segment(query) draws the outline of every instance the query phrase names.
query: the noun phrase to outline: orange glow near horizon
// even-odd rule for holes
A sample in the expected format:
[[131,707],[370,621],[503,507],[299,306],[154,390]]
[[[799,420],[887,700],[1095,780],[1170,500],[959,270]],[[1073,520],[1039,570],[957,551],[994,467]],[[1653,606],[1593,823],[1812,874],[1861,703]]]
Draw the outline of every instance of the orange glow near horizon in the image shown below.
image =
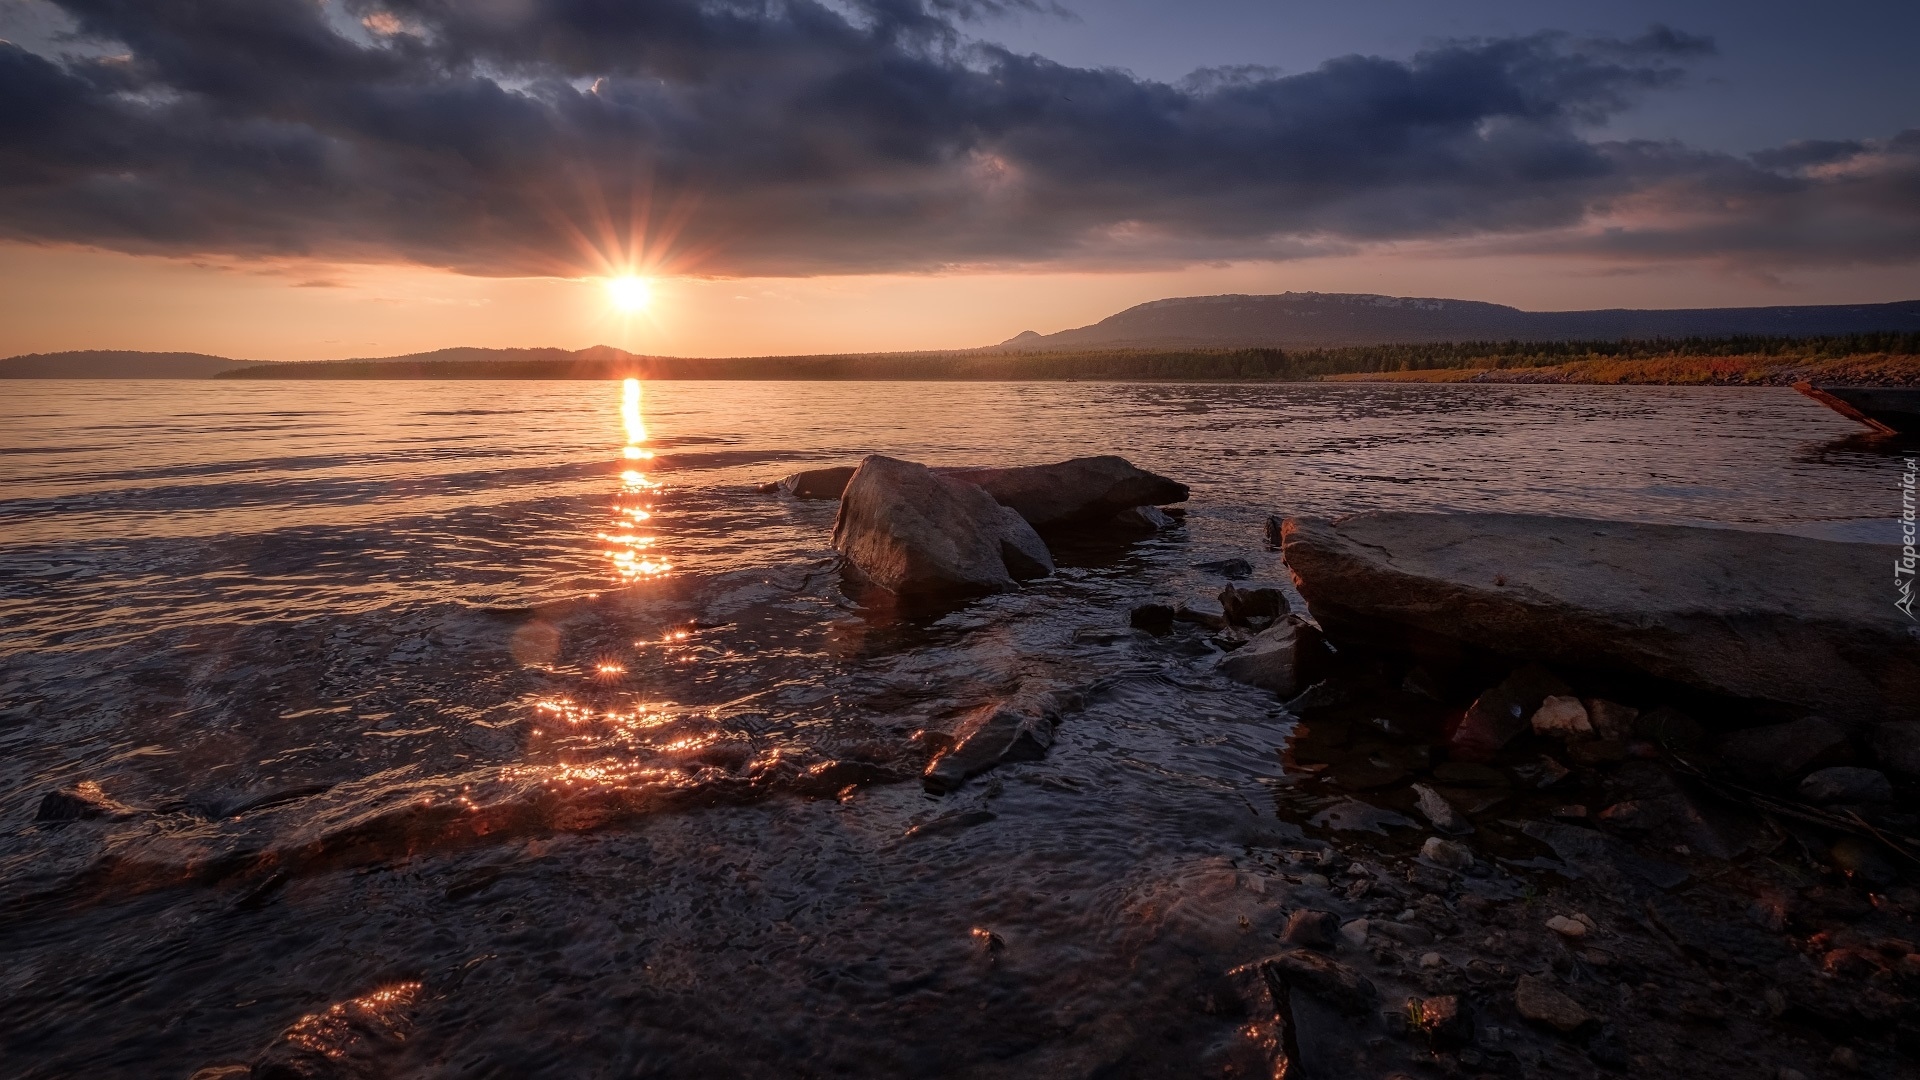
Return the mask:
[[[1782,284],[1707,272],[1687,261],[1616,274],[1589,259],[1447,255],[1400,244],[1395,251],[1264,264],[1241,263],[1127,272],[993,270],[784,278],[685,277],[650,263],[573,269],[555,276],[487,278],[419,266],[203,259],[187,260],[0,242],[0,355],[97,349],[201,352],[235,359],[296,361],[391,356],[457,346],[507,348],[612,346],[654,355],[735,356],[968,348],[992,344],[1029,329],[1044,333],[1090,324],[1135,304],[1165,297],[1303,290],[1453,297],[1547,310],[1865,303],[1904,300],[1920,294],[1920,269],[1868,265],[1806,269]],[[610,303],[604,279],[644,275],[653,298],[646,312],[624,313]]]

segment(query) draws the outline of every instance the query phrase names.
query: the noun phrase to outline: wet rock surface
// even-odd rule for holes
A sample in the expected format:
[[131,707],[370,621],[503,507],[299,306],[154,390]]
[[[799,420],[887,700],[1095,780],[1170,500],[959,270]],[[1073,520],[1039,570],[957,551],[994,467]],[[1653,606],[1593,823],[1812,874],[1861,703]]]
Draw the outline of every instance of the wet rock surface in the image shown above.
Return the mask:
[[1347,638],[1422,650],[1444,642],[1550,663],[1650,677],[1711,694],[1875,721],[1913,721],[1920,706],[1920,640],[1911,622],[1883,601],[1875,575],[1895,557],[1893,548],[1832,543],[1777,534],[1520,515],[1367,513],[1336,520],[1295,519],[1284,530],[1285,556],[1309,608],[1336,643]]
[[1046,545],[1026,522],[988,497],[980,488],[937,474],[923,466],[874,454],[866,459],[847,486],[833,530],[833,544],[861,580],[889,593],[908,610],[929,611],[952,606],[979,595],[1012,590],[1018,581],[1051,574],[1054,565]]
[[1131,508],[1184,502],[1189,496],[1188,486],[1139,468],[1119,456],[1082,457],[1054,464],[1000,468],[944,470],[947,476],[978,486],[1038,529],[1051,529],[1099,523]]

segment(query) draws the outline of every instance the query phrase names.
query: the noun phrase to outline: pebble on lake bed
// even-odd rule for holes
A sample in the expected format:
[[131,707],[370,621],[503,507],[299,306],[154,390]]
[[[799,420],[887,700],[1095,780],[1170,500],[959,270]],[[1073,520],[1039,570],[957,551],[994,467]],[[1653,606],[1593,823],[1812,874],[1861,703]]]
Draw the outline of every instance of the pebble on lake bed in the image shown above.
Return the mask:
[[1563,1032],[1571,1033],[1590,1023],[1595,1018],[1578,1003],[1554,987],[1546,979],[1524,974],[1518,980],[1515,992],[1515,1005],[1518,1012],[1528,1020],[1548,1025]]
[[1546,920],[1546,927],[1565,937],[1577,939],[1585,936],[1589,931],[1589,927],[1584,923],[1576,919],[1563,916],[1555,916]]
[[1432,864],[1454,870],[1464,870],[1474,865],[1474,857],[1472,851],[1464,845],[1437,837],[1431,837],[1426,840],[1421,849],[1421,856]]

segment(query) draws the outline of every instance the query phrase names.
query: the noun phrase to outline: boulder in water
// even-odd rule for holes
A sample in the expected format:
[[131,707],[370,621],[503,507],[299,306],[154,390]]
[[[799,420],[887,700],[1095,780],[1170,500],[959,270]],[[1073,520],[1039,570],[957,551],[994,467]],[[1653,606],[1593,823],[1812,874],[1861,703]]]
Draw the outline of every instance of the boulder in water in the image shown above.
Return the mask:
[[1051,574],[1054,565],[1043,541],[1020,516],[996,503],[980,488],[940,475],[920,464],[874,455],[865,459],[847,487],[833,531],[833,543],[856,578],[893,594],[908,610],[933,610],[982,595],[1013,590],[1017,581]]
[[1190,495],[1187,486],[1136,467],[1119,456],[1106,455],[1035,466],[943,470],[947,476],[978,486],[1038,529],[1102,523],[1131,508],[1182,502]]
[[1893,607],[1883,578],[1898,549],[1748,531],[1503,514],[1364,513],[1333,521],[1290,518],[1283,529],[1284,557],[1308,607],[1333,640],[1411,649],[1423,642],[1450,641],[1518,659],[1650,677],[1719,696],[1779,705],[1864,722],[1920,719],[1920,629]]
[[781,478],[773,485],[778,492],[795,498],[811,500],[829,500],[841,498],[847,486],[857,469],[851,466],[838,466],[797,472]]

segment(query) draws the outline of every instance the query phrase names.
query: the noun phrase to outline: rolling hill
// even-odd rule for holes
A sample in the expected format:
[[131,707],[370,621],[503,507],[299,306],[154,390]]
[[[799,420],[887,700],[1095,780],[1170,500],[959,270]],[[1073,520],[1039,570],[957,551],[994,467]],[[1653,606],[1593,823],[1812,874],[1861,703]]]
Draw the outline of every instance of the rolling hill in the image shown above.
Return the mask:
[[1271,347],[1290,349],[1470,341],[1595,341],[1743,337],[1810,337],[1889,331],[1920,332],[1920,301],[1865,305],[1650,310],[1634,309],[1540,312],[1475,301],[1352,294],[1290,292],[1276,295],[1227,295],[1165,299],[1137,305],[1091,325],[1047,335],[1027,331],[995,347],[1013,351],[1077,350],[1090,348]]
[[77,351],[18,355],[0,360],[0,379],[163,379],[204,378],[253,366],[258,362],[230,359],[206,354],[182,352],[148,352],[124,350],[83,350]]

